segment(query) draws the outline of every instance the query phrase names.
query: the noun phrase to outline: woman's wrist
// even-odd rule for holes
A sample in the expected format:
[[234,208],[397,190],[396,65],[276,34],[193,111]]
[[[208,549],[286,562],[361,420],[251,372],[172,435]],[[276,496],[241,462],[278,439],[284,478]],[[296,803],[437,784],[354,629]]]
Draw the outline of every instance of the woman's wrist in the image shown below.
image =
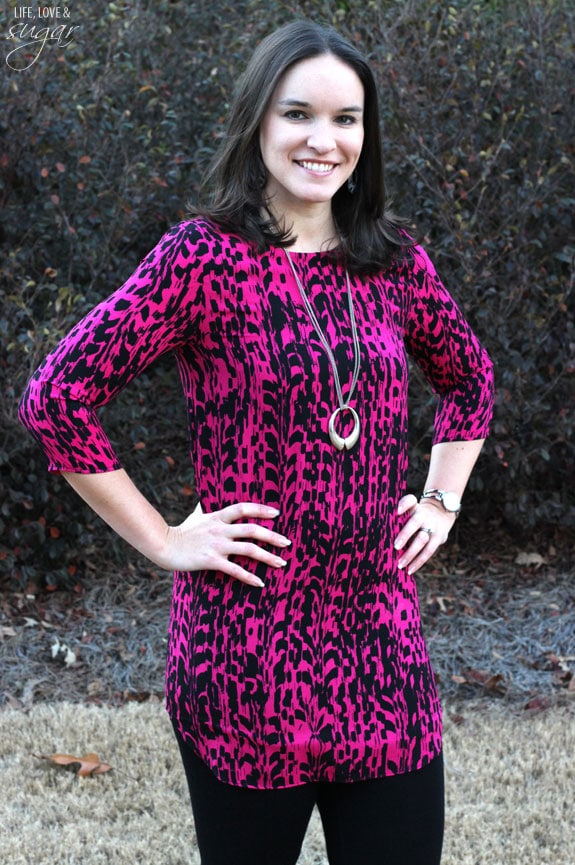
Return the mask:
[[420,499],[420,503],[432,502],[438,505],[446,512],[453,514],[457,517],[461,510],[461,502],[460,495],[456,492],[448,490],[436,488],[426,488]]
[[420,498],[417,504],[424,506],[429,506],[444,513],[446,512],[441,503],[434,499],[428,499]]

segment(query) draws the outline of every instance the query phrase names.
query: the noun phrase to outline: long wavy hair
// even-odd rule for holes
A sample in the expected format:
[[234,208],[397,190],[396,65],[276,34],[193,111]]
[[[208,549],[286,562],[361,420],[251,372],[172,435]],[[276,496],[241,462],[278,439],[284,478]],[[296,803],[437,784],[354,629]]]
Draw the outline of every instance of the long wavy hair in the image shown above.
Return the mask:
[[271,246],[289,246],[296,241],[289,228],[281,229],[268,211],[265,193],[266,170],[261,154],[259,140],[260,126],[279,81],[289,68],[303,60],[329,54],[338,58],[355,71],[364,88],[364,143],[355,171],[356,190],[351,192],[347,183],[338,190],[332,200],[332,214],[341,242],[339,249],[349,269],[354,272],[372,273],[384,269],[401,249],[412,245],[413,240],[406,230],[404,221],[397,218],[388,207],[386,199],[376,82],[368,62],[356,48],[335,31],[306,20],[297,20],[282,27],[268,36],[258,45],[236,87],[225,134],[203,182],[198,204],[190,209],[190,215],[201,215],[255,243],[261,252]]

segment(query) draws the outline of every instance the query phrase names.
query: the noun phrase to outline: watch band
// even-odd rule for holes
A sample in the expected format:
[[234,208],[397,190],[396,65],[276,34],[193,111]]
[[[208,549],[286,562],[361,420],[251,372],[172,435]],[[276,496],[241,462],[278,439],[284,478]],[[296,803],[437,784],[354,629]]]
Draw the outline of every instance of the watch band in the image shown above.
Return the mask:
[[447,512],[454,514],[457,517],[461,511],[461,502],[458,495],[456,493],[439,489],[431,489],[423,492],[421,499],[433,499],[439,502]]

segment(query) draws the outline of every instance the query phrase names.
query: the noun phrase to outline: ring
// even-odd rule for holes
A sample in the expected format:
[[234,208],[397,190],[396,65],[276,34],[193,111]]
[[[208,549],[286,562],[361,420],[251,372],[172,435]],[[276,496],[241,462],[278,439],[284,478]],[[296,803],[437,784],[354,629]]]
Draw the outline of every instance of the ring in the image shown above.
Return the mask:
[[426,533],[431,537],[433,533],[433,531],[431,528],[427,527],[422,527],[419,531],[425,532]]

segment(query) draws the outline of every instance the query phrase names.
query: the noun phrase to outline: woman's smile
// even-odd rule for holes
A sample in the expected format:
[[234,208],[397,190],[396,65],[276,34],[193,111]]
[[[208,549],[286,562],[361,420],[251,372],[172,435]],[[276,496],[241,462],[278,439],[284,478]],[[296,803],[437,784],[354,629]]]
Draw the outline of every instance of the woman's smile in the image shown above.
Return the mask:
[[318,172],[319,174],[326,175],[330,172],[335,168],[335,163],[320,163],[314,162],[310,160],[296,160],[297,164],[301,165],[302,167],[308,171]]

